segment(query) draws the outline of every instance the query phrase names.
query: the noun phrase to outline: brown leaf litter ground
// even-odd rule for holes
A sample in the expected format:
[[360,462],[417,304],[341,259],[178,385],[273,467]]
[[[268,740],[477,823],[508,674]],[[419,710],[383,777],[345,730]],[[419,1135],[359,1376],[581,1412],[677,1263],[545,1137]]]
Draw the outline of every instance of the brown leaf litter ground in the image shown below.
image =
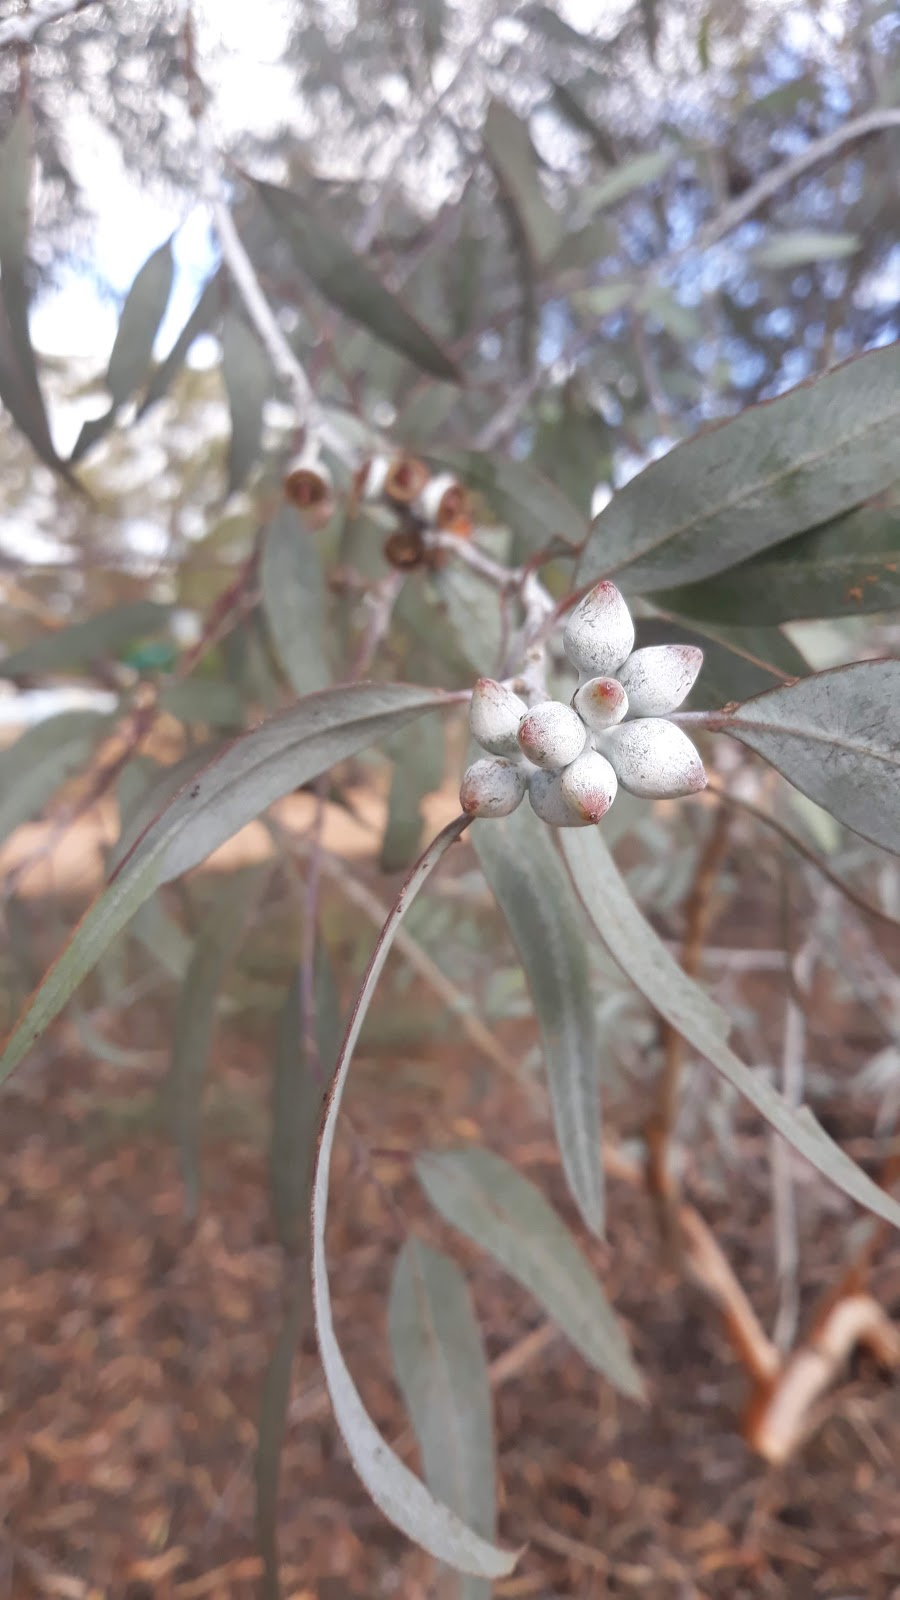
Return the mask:
[[[449,1249],[466,1268],[494,1367],[501,1537],[528,1546],[514,1577],[495,1587],[498,1597],[647,1596],[649,1600],[898,1600],[900,1581],[900,1385],[858,1360],[830,1396],[822,1424],[787,1468],[769,1470],[749,1453],[739,1434],[746,1387],[714,1311],[665,1267],[653,1205],[639,1190],[611,1181],[607,1243],[586,1247],[628,1331],[649,1387],[646,1408],[620,1399],[545,1322],[527,1296],[433,1217],[410,1169],[408,1151],[481,1139],[517,1162],[577,1228],[544,1116],[463,1046],[416,984],[403,1000],[425,1033],[371,1030],[346,1105],[359,1141],[339,1141],[329,1243],[339,1336],[367,1403],[385,1433],[416,1464],[386,1349],[386,1304],[392,1258],[407,1226]],[[243,1600],[261,1593],[254,1527],[253,1459],[261,1382],[284,1312],[285,1270],[267,1202],[265,1154],[271,1023],[220,1028],[203,1150],[203,1198],[197,1223],[186,1223],[177,1161],[149,1109],[164,1068],[169,1022],[164,1010],[140,1001],[116,1022],[118,1042],[147,1056],[126,1070],[90,1058],[66,1024],[10,1087],[4,1101],[0,1187],[5,1243],[0,1271],[0,1504],[4,1511],[0,1600]],[[309,1331],[296,1358],[279,1514],[283,1593],[295,1600],[441,1595],[432,1564],[385,1524],[356,1481],[331,1416]],[[718,1154],[692,1150],[686,1190],[716,1232],[768,1326],[774,1309],[768,1139],[751,1117],[737,1122],[729,1182],[715,1180]],[[799,1182],[804,1308],[830,1284],[855,1217],[851,1207],[803,1172]],[[831,1131],[873,1169],[872,1106],[838,1095],[819,1107]],[[886,1309],[900,1315],[900,1253],[893,1243],[879,1255],[871,1286]],[[865,1041],[870,1020],[829,1010],[824,998],[814,1021],[822,1039]],[[532,1023],[504,1023],[501,1036],[513,1053],[533,1046]],[[611,1111],[620,1136],[637,1130],[640,1114],[628,1100]],[[764,1015],[777,979],[768,974],[748,1000]]]

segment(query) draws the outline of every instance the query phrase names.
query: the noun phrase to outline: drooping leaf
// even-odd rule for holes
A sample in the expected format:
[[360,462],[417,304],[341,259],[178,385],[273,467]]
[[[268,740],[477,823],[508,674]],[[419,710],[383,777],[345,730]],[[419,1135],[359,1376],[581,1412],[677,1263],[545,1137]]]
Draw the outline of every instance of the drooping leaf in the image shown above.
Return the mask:
[[278,1551],[278,1497],[282,1448],[287,1426],[293,1363],[301,1335],[309,1319],[311,1308],[311,1293],[308,1279],[304,1273],[292,1283],[283,1323],[264,1378],[260,1412],[255,1466],[257,1539],[264,1566],[262,1600],[281,1600]]
[[177,922],[166,910],[159,895],[152,895],[136,912],[129,931],[150,953],[164,970],[180,983],[184,980],[193,952],[192,942]]
[[242,485],[259,458],[263,424],[263,407],[273,390],[274,374],[268,356],[246,322],[235,312],[227,311],[224,319],[222,333],[222,368],[231,419],[231,437],[229,446],[227,487],[229,495]]
[[221,679],[194,677],[170,685],[161,692],[159,702],[162,709],[181,721],[190,724],[205,724],[211,727],[234,730],[241,725],[243,718],[243,702],[235,686]]
[[402,730],[392,742],[389,751],[394,761],[386,825],[380,853],[381,871],[391,873],[405,869],[419,853],[423,822],[421,804],[424,798],[439,787],[444,767],[444,741],[442,728],[435,720]]
[[416,1172],[432,1203],[444,1218],[496,1258],[505,1270],[537,1299],[587,1361],[625,1395],[636,1398],[642,1395],[643,1385],[631,1357],[627,1341],[589,1263],[569,1230],[533,1183],[497,1155],[485,1149],[475,1148],[424,1153],[416,1161]]
[[261,869],[257,867],[236,873],[220,890],[200,928],[176,1006],[169,1073],[163,1093],[172,1133],[177,1145],[185,1193],[185,1208],[188,1218],[196,1217],[200,1191],[200,1141],[203,1093],[211,1051],[218,994],[227,965],[239,946],[247,915],[261,886]]
[[0,398],[40,459],[69,482],[73,482],[53,443],[41,390],[30,333],[27,246],[28,241],[32,168],[32,123],[26,103],[18,110],[0,147]]
[[460,653],[469,664],[476,676],[498,670],[504,642],[503,619],[498,606],[496,590],[487,584],[481,576],[462,563],[451,561],[436,575],[435,588],[440,602],[445,611]]
[[559,489],[529,463],[509,459],[501,453],[438,449],[431,452],[440,462],[456,472],[469,487],[480,492],[499,520],[508,526],[532,550],[541,549],[557,538],[578,546],[585,539],[588,525],[586,518]]
[[482,134],[486,154],[508,205],[515,211],[533,264],[540,265],[552,257],[564,233],[563,217],[553,209],[542,192],[538,175],[538,161],[527,126],[504,102],[494,99],[488,107]]
[[109,729],[111,719],[98,711],[76,710],[57,714],[25,730],[12,745],[0,751],[0,843],[22,823],[38,815],[64,782],[86,768],[92,753],[103,734]]
[[684,614],[727,623],[772,623],[886,611],[900,608],[900,486],[896,485],[855,510],[830,521],[716,577],[654,596],[663,604]]
[[431,873],[468,824],[462,815],[438,835],[411,871],[384,926],[366,972],[338,1058],[316,1161],[313,1185],[313,1292],[319,1350],[335,1415],[355,1469],[373,1500],[396,1527],[438,1559],[481,1578],[496,1578],[508,1574],[516,1563],[516,1553],[502,1550],[475,1533],[451,1509],[437,1501],[385,1442],[367,1413],[335,1336],[325,1245],[330,1166],[337,1121],[355,1046],[380,976],[402,918]]
[[116,654],[137,637],[162,629],[171,614],[171,606],[149,601],[138,601],[111,608],[70,626],[46,631],[40,638],[0,660],[0,677],[15,678],[62,671]]
[[[495,1537],[495,1470],[491,1391],[483,1344],[464,1278],[453,1261],[414,1238],[407,1239],[395,1263],[389,1310],[390,1343],[395,1372],[419,1445],[426,1482],[437,1499],[451,1508],[464,1522],[487,1540]],[[489,1600],[492,1585],[484,1579],[461,1576],[456,1591],[460,1600]]]
[[314,215],[300,197],[270,184],[259,181],[254,184],[278,229],[288,243],[298,267],[308,276],[327,300],[371,332],[379,340],[400,352],[424,371],[443,381],[461,382],[459,370],[431,336],[376,277],[362,259],[356,256],[340,235],[327,228],[318,214]]
[[600,1147],[599,1045],[582,917],[547,828],[527,806],[521,806],[512,816],[477,824],[472,835],[479,862],[506,920],[528,982],[540,1028],[557,1138],[566,1179],[586,1225],[598,1235],[603,1229],[603,1190]]
[[138,272],[126,297],[108,366],[106,383],[115,404],[122,405],[146,380],[151,366],[154,342],[168,303],[174,272],[171,239],[167,241],[151,255]]
[[594,521],[576,578],[580,585],[614,573],[625,592],[640,593],[696,582],[850,509],[887,488],[896,478],[896,441],[900,412],[900,343],[873,350],[776,399],[757,406],[673,449],[626,484]]
[[765,241],[751,252],[751,260],[755,266],[771,269],[790,269],[815,262],[842,259],[857,252],[862,244],[857,235],[845,233],[831,233],[809,229],[770,234]]
[[119,859],[111,884],[88,911],[24,1011],[0,1059],[0,1081],[9,1075],[135,912],[159,886],[193,867],[275,800],[373,742],[382,739],[413,718],[446,703],[442,692],[403,685],[360,684],[327,690],[310,697],[233,741],[175,793]]
[[597,184],[589,186],[584,197],[586,206],[594,212],[605,209],[654,182],[666,172],[674,159],[674,151],[650,151],[634,157],[613,169]]
[[858,834],[900,855],[900,660],[875,660],[859,662],[816,674],[766,692],[719,719],[715,725],[760,754],[802,792]]
[[275,652],[295,693],[303,695],[325,687],[331,680],[325,644],[327,616],[327,592],[319,547],[290,504],[286,502],[266,531],[260,573],[263,609]]
[[279,1240],[286,1250],[295,1251],[307,1236],[314,1155],[321,1115],[337,1055],[340,1039],[337,993],[333,973],[321,943],[316,950],[314,977],[315,1013],[312,1042],[304,1036],[299,974],[290,986],[279,1017],[272,1085],[272,1127],[269,1154],[269,1169],[273,1208]]
[[205,285],[195,306],[168,353],[155,368],[148,382],[137,413],[139,419],[165,395],[182,367],[195,340],[214,326],[222,307],[222,273],[218,268]]
[[807,1107],[793,1108],[761,1073],[750,1070],[729,1047],[720,1009],[683,972],[633,900],[597,828],[564,830],[561,841],[572,879],[603,943],[648,1002],[758,1110],[763,1117],[814,1167],[866,1208],[900,1228],[900,1206],[859,1168],[826,1133]]

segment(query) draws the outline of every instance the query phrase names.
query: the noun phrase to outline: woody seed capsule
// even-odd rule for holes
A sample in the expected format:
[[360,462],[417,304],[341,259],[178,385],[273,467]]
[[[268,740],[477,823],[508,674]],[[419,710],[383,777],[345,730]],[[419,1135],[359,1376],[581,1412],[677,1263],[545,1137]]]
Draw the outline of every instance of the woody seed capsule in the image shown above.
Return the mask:
[[702,666],[703,650],[689,645],[671,644],[635,650],[621,668],[618,676],[627,693],[630,713],[638,717],[662,717],[676,709],[690,692]]
[[581,601],[571,614],[565,628],[563,642],[568,659],[582,672],[594,677],[613,676],[632,651],[634,643],[634,626],[624,598],[612,582],[605,580],[596,585]]
[[525,773],[519,765],[505,759],[487,757],[474,762],[464,774],[460,790],[460,803],[463,811],[470,817],[503,817],[513,812],[523,799],[526,785]]
[[523,717],[518,728],[518,745],[523,754],[538,767],[548,771],[555,771],[566,766],[582,752],[589,737],[579,715],[570,707],[558,701],[549,701],[536,706]]
[[527,711],[525,703],[507,687],[489,678],[479,678],[473,691],[469,715],[469,726],[473,737],[482,748],[494,754],[512,757],[519,757],[519,747],[517,737],[520,722]]
[[576,690],[572,703],[585,725],[593,732],[601,732],[621,722],[629,709],[629,699],[621,683],[615,678],[597,677],[590,679]]

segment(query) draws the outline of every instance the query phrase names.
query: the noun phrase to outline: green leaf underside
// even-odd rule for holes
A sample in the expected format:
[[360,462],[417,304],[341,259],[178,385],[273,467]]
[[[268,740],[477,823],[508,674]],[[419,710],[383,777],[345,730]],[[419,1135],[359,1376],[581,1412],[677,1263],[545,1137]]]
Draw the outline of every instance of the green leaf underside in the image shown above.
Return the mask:
[[493,100],[488,108],[482,135],[487,156],[507,203],[514,211],[531,261],[536,264],[546,261],[559,245],[564,231],[564,220],[548,202],[541,188],[538,173],[538,161],[526,123],[501,101]]
[[861,241],[857,235],[845,233],[831,233],[809,229],[770,234],[764,243],[751,252],[751,259],[754,265],[771,269],[792,268],[814,262],[841,259],[853,254],[860,249]]
[[265,532],[260,578],[264,614],[276,655],[295,693],[301,696],[326,687],[332,680],[325,649],[325,632],[327,616],[327,592],[320,553],[315,540],[303,525],[294,508],[286,503]]
[[394,1525],[438,1559],[449,1565],[483,1578],[503,1577],[513,1569],[518,1555],[494,1546],[468,1527],[451,1509],[436,1500],[386,1443],[367,1413],[337,1341],[334,1328],[325,1245],[330,1164],[339,1111],[356,1044],[381,973],[404,914],[436,866],[469,823],[462,815],[447,826],[424,852],[406,880],[380,936],[363,981],[339,1055],[330,1094],[314,1171],[312,1218],[313,1292],[319,1350],[335,1415],[355,1469],[373,1500]]
[[313,1053],[303,1032],[299,973],[289,988],[279,1017],[272,1084],[272,1109],[269,1172],[273,1208],[279,1240],[286,1250],[294,1251],[305,1241],[316,1139],[329,1082],[333,1074],[340,1038],[337,992],[331,967],[321,943],[316,950],[314,972]]
[[205,285],[194,308],[170,349],[155,368],[148,382],[137,413],[138,420],[164,396],[184,364],[191,347],[198,336],[212,327],[218,318],[223,298],[223,282],[221,273],[218,269]]
[[83,770],[101,736],[109,729],[112,720],[98,711],[76,710],[55,715],[25,730],[9,748],[0,751],[0,841],[5,840],[15,828],[39,814],[58,788],[70,777]]
[[459,371],[446,353],[354,252],[341,236],[323,225],[298,196],[276,186],[257,180],[255,186],[279,231],[286,240],[299,267],[327,300],[378,338],[434,377],[448,382],[461,382]]
[[736,709],[716,725],[762,756],[803,793],[857,833],[895,854],[900,853],[900,660],[874,660],[833,669],[772,689]]
[[483,820],[475,825],[472,838],[481,868],[505,918],[526,976],[541,1032],[546,1073],[563,1168],[571,1191],[588,1229],[600,1236],[603,1228],[603,1193],[600,1121],[599,1050],[583,919],[548,829],[525,804],[507,818]]
[[730,1050],[720,1024],[711,1019],[709,998],[683,972],[636,905],[614,863],[598,829],[567,830],[561,841],[572,879],[602,941],[645,999],[760,1112],[763,1117],[814,1167],[858,1203],[900,1228],[900,1205],[868,1177],[825,1132],[808,1108],[793,1109],[760,1073],[753,1072]]
[[442,692],[403,685],[358,684],[331,689],[312,696],[233,741],[204,768],[181,787],[120,860],[111,884],[85,915],[60,957],[47,973],[9,1039],[0,1062],[0,1082],[9,1075],[141,904],[162,884],[189,870],[277,799],[402,726],[407,720],[447,703]]
[[171,241],[167,241],[144,262],[126,297],[107,371],[107,386],[116,406],[123,404],[146,379],[151,366],[154,341],[168,302],[174,271]]
[[[490,1381],[481,1335],[462,1273],[453,1261],[413,1237],[406,1240],[396,1260],[389,1306],[389,1331],[394,1370],[419,1446],[425,1479],[432,1493],[485,1539],[492,1539],[495,1532],[495,1459]],[[467,1576],[458,1585],[459,1600],[489,1600],[492,1585],[485,1579]]]
[[900,345],[894,344],[863,355],[778,398],[756,406],[676,447],[625,485],[594,521],[577,574],[578,586],[612,574],[626,593],[642,593],[694,582],[727,569],[769,547],[847,511],[890,486],[897,474],[896,438],[900,424]]
[[626,1396],[639,1399],[644,1389],[622,1331],[591,1266],[567,1227],[534,1184],[493,1152],[479,1148],[424,1153],[416,1161],[416,1172],[432,1204],[446,1220],[493,1256],[547,1311],[587,1362]]
[[764,624],[872,613],[900,608],[900,486],[894,483],[888,491],[840,518],[836,518],[716,577],[654,596],[660,603],[691,616],[726,622]]
[[259,458],[263,427],[263,408],[274,387],[274,373],[267,355],[256,336],[241,317],[230,311],[225,316],[222,332],[222,368],[231,419],[231,434],[228,456],[227,490],[230,495],[243,484]]

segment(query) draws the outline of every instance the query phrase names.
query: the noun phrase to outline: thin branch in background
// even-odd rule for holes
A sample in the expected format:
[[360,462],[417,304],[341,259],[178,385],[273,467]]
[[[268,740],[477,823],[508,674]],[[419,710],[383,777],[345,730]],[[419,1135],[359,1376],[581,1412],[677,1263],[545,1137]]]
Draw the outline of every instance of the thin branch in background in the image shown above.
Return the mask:
[[[773,1341],[781,1353],[789,1350],[795,1340],[799,1311],[799,1254],[792,1150],[784,1139],[774,1133],[771,1140],[773,1223],[778,1304],[773,1331]],[[785,1100],[792,1108],[800,1108],[804,1097],[806,1034],[806,1016],[802,1001],[809,991],[816,962],[816,952],[814,940],[808,937],[798,951],[792,966],[790,987],[786,999],[781,1061],[781,1089]]]
[[367,614],[366,625],[350,670],[350,675],[353,680],[366,676],[370,670],[375,656],[390,628],[394,607],[405,582],[406,574],[399,571],[392,571],[367,590],[364,598]]
[[[651,1191],[659,1206],[664,1235],[671,1246],[677,1250],[679,1232],[677,1224],[678,1185],[673,1171],[672,1152],[677,1127],[685,1049],[683,1037],[669,1023],[663,1023],[664,1065],[658,1092],[655,1114],[646,1132],[648,1153],[647,1173]],[[681,960],[683,971],[690,979],[696,979],[702,970],[704,946],[717,909],[714,890],[727,851],[730,820],[727,806],[720,803],[711,829],[699,857],[687,902]]]
[[36,6],[25,14],[0,24],[0,51],[13,46],[21,47],[34,43],[39,33],[46,27],[56,22],[76,16],[98,0],[46,0],[45,4]]
[[325,814],[328,780],[327,775],[317,780],[315,810],[312,828],[308,837],[308,868],[303,900],[303,917],[301,931],[301,954],[299,972],[299,1014],[301,1048],[311,1076],[322,1085],[324,1080],[324,1068],[319,1049],[316,1021],[315,966],[319,919],[319,901],[322,871],[322,834]]

